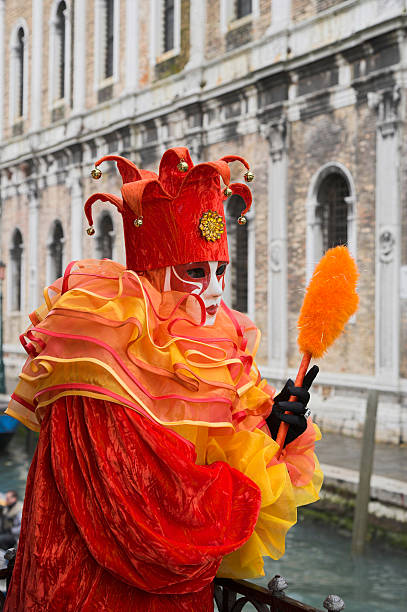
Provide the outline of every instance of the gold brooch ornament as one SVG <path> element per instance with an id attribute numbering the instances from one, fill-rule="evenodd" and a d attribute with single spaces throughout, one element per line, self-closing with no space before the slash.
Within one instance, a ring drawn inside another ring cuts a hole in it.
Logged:
<path id="1" fill-rule="evenodd" d="M 204 238 L 208 241 L 214 241 L 220 238 L 224 231 L 224 222 L 221 216 L 215 211 L 209 210 L 203 214 L 200 220 L 199 228 Z"/>
<path id="2" fill-rule="evenodd" d="M 95 167 L 91 172 L 91 175 L 93 179 L 97 180 L 101 178 L 102 174 L 101 170 L 99 168 Z"/>

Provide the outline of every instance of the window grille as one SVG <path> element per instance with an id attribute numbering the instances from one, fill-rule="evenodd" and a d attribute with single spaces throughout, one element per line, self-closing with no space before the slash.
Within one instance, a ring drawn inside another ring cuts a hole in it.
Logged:
<path id="1" fill-rule="evenodd" d="M 56 99 L 62 99 L 65 97 L 65 75 L 66 69 L 65 64 L 66 42 L 66 5 L 65 1 L 61 1 L 58 6 L 56 20 L 56 52 L 57 72 L 58 70 L 57 78 Z"/>
<path id="2" fill-rule="evenodd" d="M 348 244 L 348 206 L 346 199 L 349 195 L 349 191 L 347 183 L 344 177 L 338 173 L 330 173 L 322 182 L 319 188 L 317 196 L 318 205 L 316 210 L 316 214 L 320 221 L 322 236 L 322 243 L 324 252 L 328 249 L 340 245 Z"/>
<path id="3" fill-rule="evenodd" d="M 230 260 L 228 277 L 226 280 L 230 285 L 227 291 L 231 308 L 244 312 L 248 312 L 248 229 L 249 221 L 244 225 L 238 225 L 237 220 L 246 206 L 244 200 L 238 195 L 232 195 L 229 200 L 226 207 L 226 218 L 228 237 L 229 254 Z"/>
<path id="4" fill-rule="evenodd" d="M 62 225 L 59 221 L 55 221 L 51 241 L 49 245 L 50 267 L 50 282 L 62 276 L 63 272 L 63 253 L 64 237 Z"/>
<path id="5" fill-rule="evenodd" d="M 10 300 L 11 311 L 20 311 L 22 306 L 22 263 L 23 243 L 22 234 L 17 228 L 13 233 L 12 245 L 10 251 L 11 275 Z"/>
<path id="6" fill-rule="evenodd" d="M 114 52 L 114 0 L 105 0 L 105 53 L 104 74 L 104 78 L 108 78 L 113 76 L 113 72 L 114 64 L 113 60 Z"/>
<path id="7" fill-rule="evenodd" d="M 166 52 L 174 48 L 175 44 L 174 31 L 175 9 L 174 4 L 174 0 L 164 0 L 163 20 L 164 34 L 163 47 L 163 51 Z"/>
<path id="8" fill-rule="evenodd" d="M 24 69 L 25 71 L 24 63 L 25 41 L 25 37 L 23 28 L 19 28 L 17 35 L 17 117 L 22 117 L 24 113 Z"/>
<path id="9" fill-rule="evenodd" d="M 252 13 L 252 0 L 236 0 L 235 3 L 235 9 L 236 19 L 239 19 L 244 17 Z"/>
<path id="10" fill-rule="evenodd" d="M 113 248 L 114 238 L 113 223 L 110 214 L 104 214 L 101 219 L 99 225 L 97 233 L 97 254 L 98 258 L 103 259 L 113 259 Z"/>

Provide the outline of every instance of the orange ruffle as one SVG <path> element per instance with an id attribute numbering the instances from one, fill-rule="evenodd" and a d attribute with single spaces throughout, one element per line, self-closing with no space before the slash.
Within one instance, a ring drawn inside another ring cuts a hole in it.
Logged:
<path id="1" fill-rule="evenodd" d="M 197 424 L 212 428 L 253 429 L 263 424 L 263 413 L 270 411 L 270 395 L 262 389 L 263 383 L 254 362 L 260 334 L 246 317 L 229 311 L 223 304 L 213 327 L 202 327 L 203 304 L 197 296 L 182 293 L 157 291 L 146 278 L 108 260 L 86 260 L 69 267 L 65 276 L 45 290 L 45 304 L 29 316 L 32 324 L 23 336 L 22 341 L 29 355 L 20 375 L 20 381 L 8 410 L 32 429 L 38 429 L 43 408 L 62 396 L 79 395 L 99 398 L 123 404 L 164 425 L 180 425 Z"/>
<path id="2" fill-rule="evenodd" d="M 260 514 L 253 534 L 243 547 L 224 558 L 219 571 L 221 576 L 254 577 L 263 574 L 263 555 L 278 559 L 284 553 L 286 532 L 296 521 L 297 506 L 316 501 L 323 477 L 314 453 L 315 441 L 320 438 L 319 430 L 310 421 L 306 432 L 286 447 L 280 458 L 276 458 L 278 446 L 270 436 L 264 420 L 271 410 L 274 391 L 260 376 L 254 360 L 260 338 L 260 332 L 247 317 L 222 305 L 213 327 L 203 327 L 204 307 L 199 297 L 189 294 L 157 291 L 154 275 L 140 276 L 111 261 L 85 260 L 69 266 L 64 277 L 45 290 L 45 304 L 30 316 L 32 324 L 21 339 L 29 355 L 20 376 L 20 380 L 7 411 L 33 429 L 38 429 L 47 406 L 64 396 L 83 396 L 121 404 L 175 432 L 196 448 L 196 464 L 209 465 L 222 460 L 256 483 L 262 494 Z"/>

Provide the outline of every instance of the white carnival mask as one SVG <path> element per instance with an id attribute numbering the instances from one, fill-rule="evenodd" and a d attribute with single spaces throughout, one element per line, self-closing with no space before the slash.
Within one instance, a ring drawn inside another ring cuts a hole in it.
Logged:
<path id="1" fill-rule="evenodd" d="M 204 303 L 206 311 L 206 317 L 205 326 L 210 326 L 214 324 L 221 301 L 225 285 L 225 273 L 228 262 L 220 261 L 214 261 L 210 262 L 195 262 L 166 267 L 165 272 L 164 291 L 170 291 L 170 290 L 190 293 L 200 296 Z"/>

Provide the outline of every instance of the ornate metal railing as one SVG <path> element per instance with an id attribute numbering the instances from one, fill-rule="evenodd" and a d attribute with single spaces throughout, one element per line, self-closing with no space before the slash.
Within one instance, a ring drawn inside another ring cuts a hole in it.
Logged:
<path id="1" fill-rule="evenodd" d="M 15 561 L 16 555 L 16 548 L 12 548 L 7 550 L 4 556 L 5 559 L 8 563 L 7 567 L 0 569 L 0 580 L 6 580 L 6 592 L 7 592 L 11 579 Z M 0 611 L 2 610 L 5 601 L 5 597 L 0 590 Z"/>
<path id="2" fill-rule="evenodd" d="M 245 608 L 246 604 L 251 604 L 259 612 L 322 612 L 316 608 L 302 603 L 285 595 L 284 591 L 288 586 L 286 580 L 280 576 L 276 576 L 268 583 L 268 589 L 245 580 L 215 579 L 215 599 L 219 612 L 240 612 Z M 323 607 L 330 612 L 340 612 L 344 609 L 345 605 L 342 599 L 335 595 L 329 595 L 323 603 Z"/>
<path id="3" fill-rule="evenodd" d="M 259 612 L 322 612 L 318 609 L 286 596 L 284 592 L 288 585 L 285 579 L 280 576 L 275 576 L 269 583 L 267 589 L 245 580 L 215 579 L 214 592 L 216 604 L 219 612 L 241 612 L 247 604 L 251 604 Z M 6 591 L 11 579 L 17 549 L 13 548 L 6 551 L 5 558 L 8 562 L 8 567 L 0 570 L 0 580 L 6 580 Z M 334 595 L 329 595 L 323 603 L 323 607 L 330 612 L 341 612 L 345 606 L 342 599 Z M 4 596 L 0 591 L 0 611 L 2 610 L 5 600 Z"/>

